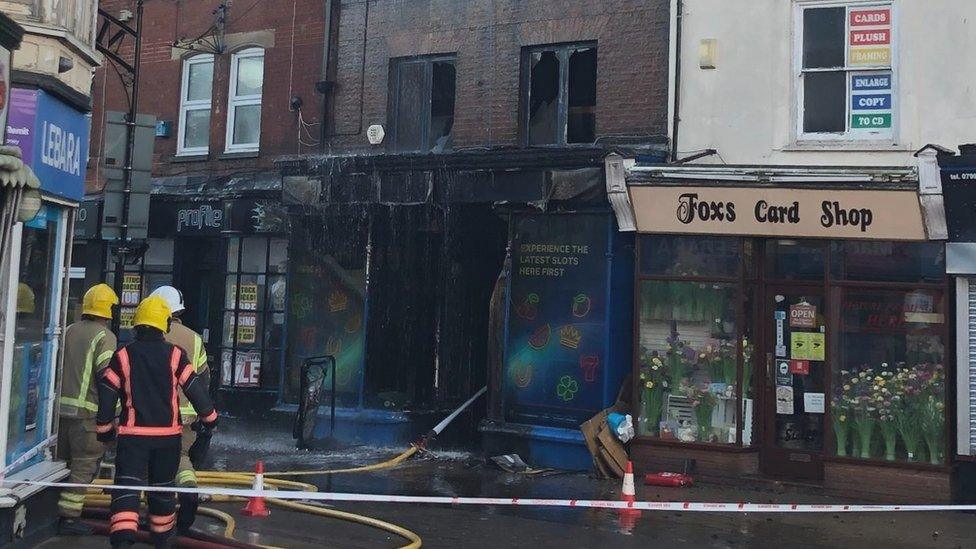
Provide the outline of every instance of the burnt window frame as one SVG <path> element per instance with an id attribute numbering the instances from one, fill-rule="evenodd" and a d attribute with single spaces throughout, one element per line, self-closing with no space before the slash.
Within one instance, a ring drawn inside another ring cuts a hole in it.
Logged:
<path id="1" fill-rule="evenodd" d="M 543 148 L 548 147 L 580 147 L 591 146 L 593 142 L 587 143 L 568 143 L 569 101 L 569 59 L 573 52 L 584 49 L 595 49 L 597 58 L 596 70 L 594 77 L 597 99 L 599 94 L 598 78 L 599 74 L 599 52 L 598 41 L 587 41 L 539 45 L 523 47 L 521 54 L 519 122 L 520 126 L 520 138 L 523 147 Z M 555 143 L 537 144 L 530 144 L 530 114 L 531 88 L 531 58 L 533 54 L 548 51 L 554 51 L 560 63 L 560 73 L 558 106 L 557 139 Z M 598 137 L 594 129 L 594 141 Z"/>
<path id="2" fill-rule="evenodd" d="M 430 133 L 432 118 L 431 108 L 433 92 L 433 67 L 435 63 L 450 63 L 455 69 L 454 117 L 456 120 L 457 104 L 457 54 L 436 54 L 430 55 L 391 58 L 389 64 L 389 88 L 387 125 L 389 129 L 389 135 L 387 141 L 387 149 L 391 152 L 414 153 L 434 153 Z M 398 124 L 400 80 L 400 69 L 407 65 L 423 65 L 425 83 L 422 101 L 425 110 L 422 114 L 421 123 L 422 142 L 420 147 L 401 147 L 398 143 Z M 449 140 L 448 145 L 444 147 L 443 152 L 451 149 Z"/>

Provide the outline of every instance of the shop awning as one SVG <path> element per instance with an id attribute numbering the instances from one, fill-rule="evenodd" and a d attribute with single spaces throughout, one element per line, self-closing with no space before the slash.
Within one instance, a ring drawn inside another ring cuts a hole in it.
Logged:
<path id="1" fill-rule="evenodd" d="M 40 182 L 34 174 L 30 167 L 25 164 L 21 159 L 21 151 L 19 147 L 13 146 L 0 146 L 0 187 L 27 188 L 40 188 Z"/>
<path id="2" fill-rule="evenodd" d="M 722 166 L 635 166 L 625 171 L 626 193 L 618 192 L 632 211 L 637 233 L 733 235 L 784 238 L 870 239 L 920 241 L 929 239 L 929 232 L 920 199 L 917 170 L 908 167 Z"/>

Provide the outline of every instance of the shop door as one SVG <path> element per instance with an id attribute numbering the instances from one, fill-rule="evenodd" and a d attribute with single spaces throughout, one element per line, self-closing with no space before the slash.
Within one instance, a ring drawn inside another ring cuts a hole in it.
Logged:
<path id="1" fill-rule="evenodd" d="M 182 291 L 186 308 L 183 318 L 185 325 L 201 334 L 206 344 L 208 355 L 212 358 L 216 355 L 215 350 L 220 340 L 222 316 L 221 301 L 224 279 L 224 240 L 219 238 L 181 238 L 176 240 L 173 277 L 174 285 Z"/>
<path id="2" fill-rule="evenodd" d="M 774 287 L 767 287 L 764 323 L 766 327 L 764 393 L 764 431 L 761 458 L 762 472 L 767 475 L 806 480 L 817 480 L 823 477 L 822 455 L 824 446 L 824 427 L 827 337 L 825 301 L 822 287 Z"/>

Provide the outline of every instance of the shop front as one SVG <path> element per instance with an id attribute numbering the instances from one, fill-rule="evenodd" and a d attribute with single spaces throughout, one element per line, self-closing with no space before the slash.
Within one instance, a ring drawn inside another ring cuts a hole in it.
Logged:
<path id="1" fill-rule="evenodd" d="M 278 200 L 257 198 L 207 199 L 188 200 L 185 196 L 154 196 L 150 204 L 149 236 L 140 261 L 126 266 L 121 296 L 122 340 L 127 338 L 135 308 L 141 299 L 160 286 L 171 285 L 182 291 L 186 305 L 183 322 L 202 335 L 208 354 L 213 384 L 224 411 L 235 414 L 260 413 L 272 409 L 278 398 L 285 327 L 285 304 L 288 251 L 286 222 L 277 215 Z M 107 254 L 104 277 L 112 283 L 114 270 L 111 254 Z"/>
<path id="2" fill-rule="evenodd" d="M 951 288 L 945 274 L 945 243 L 929 241 L 917 189 L 909 173 L 897 173 L 902 181 L 879 183 L 871 173 L 840 173 L 832 183 L 825 174 L 789 174 L 790 181 L 771 187 L 768 174 L 761 179 L 741 173 L 717 183 L 698 172 L 693 179 L 635 168 L 628 174 L 629 194 L 639 235 L 635 322 L 634 397 L 638 436 L 631 449 L 640 471 L 691 470 L 703 477 L 768 478 L 819 484 L 825 491 L 872 499 L 947 500 L 950 496 L 952 377 Z"/>
<path id="3" fill-rule="evenodd" d="M 57 481 L 67 474 L 64 463 L 55 459 L 58 372 L 60 338 L 66 319 L 66 290 L 74 215 L 84 189 L 84 161 L 87 157 L 89 121 L 85 113 L 78 112 L 49 92 L 38 89 L 13 88 L 11 92 L 6 132 L 6 145 L 16 145 L 22 152 L 23 162 L 35 172 L 40 184 L 39 195 L 22 198 L 19 221 L 10 232 L 10 246 L 5 252 L 5 310 L 10 313 L 5 322 L 0 401 L 0 460 L 3 466 L 2 475 L 8 479 L 31 481 Z M 25 508 L 29 524 L 18 534 L 31 537 L 56 521 L 55 493 L 39 486 L 22 484 L 0 491 L 0 509 L 11 509 L 10 514 L 3 514 L 0 523 L 7 525 L 18 507 Z M 15 529 L 4 533 L 0 544 L 17 541 Z"/>

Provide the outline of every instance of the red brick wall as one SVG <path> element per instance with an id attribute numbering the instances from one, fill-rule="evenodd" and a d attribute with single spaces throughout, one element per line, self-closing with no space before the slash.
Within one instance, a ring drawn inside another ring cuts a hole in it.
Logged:
<path id="1" fill-rule="evenodd" d="M 289 98 L 297 96 L 303 100 L 302 112 L 305 122 L 312 124 L 320 122 L 322 97 L 315 89 L 315 83 L 321 79 L 321 63 L 324 32 L 324 9 L 322 0 L 240 0 L 231 3 L 226 30 L 228 34 L 261 31 L 273 31 L 274 46 L 266 50 L 262 110 L 262 132 L 259 158 L 226 160 L 220 158 L 225 145 L 230 52 L 216 56 L 209 156 L 205 161 L 185 163 L 172 162 L 177 143 L 179 103 L 182 61 L 174 58 L 172 44 L 179 38 L 194 38 L 204 33 L 214 22 L 213 10 L 221 3 L 216 0 L 171 0 L 145 2 L 143 53 L 140 81 L 140 110 L 172 123 L 172 137 L 155 139 L 154 175 L 174 175 L 186 173 L 213 173 L 244 172 L 270 168 L 274 159 L 282 155 L 313 151 L 318 148 L 298 144 L 298 114 L 289 110 Z M 100 190 L 103 183 L 100 169 L 104 112 L 108 110 L 126 111 L 126 101 L 115 70 L 107 63 L 96 71 L 93 84 L 92 140 L 88 184 L 89 192 Z M 102 0 L 101 7 L 116 15 L 124 8 L 135 11 L 135 2 L 130 0 Z M 310 128 L 313 139 L 318 140 L 318 126 Z M 122 49 L 123 55 L 129 55 L 132 49 Z"/>
<path id="2" fill-rule="evenodd" d="M 387 124 L 389 58 L 449 52 L 457 56 L 457 97 L 453 138 L 455 147 L 488 146 L 519 146 L 520 51 L 526 46 L 566 42 L 596 41 L 598 46 L 597 135 L 664 135 L 667 127 L 669 3 L 664 0 L 497 0 L 491 1 L 403 0 L 342 0 L 333 119 L 329 126 L 337 135 L 331 140 L 335 150 L 368 150 L 363 130 L 371 124 Z M 363 44 L 364 26 L 366 39 L 365 56 Z"/>
<path id="3" fill-rule="evenodd" d="M 449 52 L 457 56 L 457 95 L 454 132 L 455 148 L 519 146 L 520 57 L 523 46 L 595 40 L 598 46 L 597 137 L 620 135 L 664 135 L 667 125 L 669 5 L 667 0 L 336 0 L 340 5 L 336 43 L 335 85 L 328 123 L 330 152 L 378 152 L 366 143 L 365 130 L 370 124 L 387 124 L 389 58 Z M 266 50 L 261 151 L 260 158 L 227 160 L 219 158 L 224 148 L 229 55 L 217 56 L 209 159 L 201 162 L 172 162 L 176 148 L 181 62 L 172 58 L 172 42 L 178 38 L 200 36 L 212 23 L 217 0 L 147 1 L 140 110 L 172 122 L 174 137 L 156 139 L 154 175 L 238 172 L 269 168 L 277 156 L 319 150 L 299 143 L 297 114 L 288 110 L 290 96 L 302 97 L 304 120 L 313 124 L 321 121 L 321 96 L 314 87 L 320 76 L 324 26 L 324 0 L 237 0 L 230 9 L 227 33 L 273 30 L 275 47 Z M 100 190 L 101 133 L 105 110 L 125 110 L 124 98 L 114 71 L 107 65 L 96 72 L 93 88 L 92 160 L 89 175 L 89 191 Z M 123 6 L 134 10 L 133 0 L 102 0 L 102 7 L 117 14 Z M 310 128 L 313 138 L 318 139 L 318 126 Z"/>

